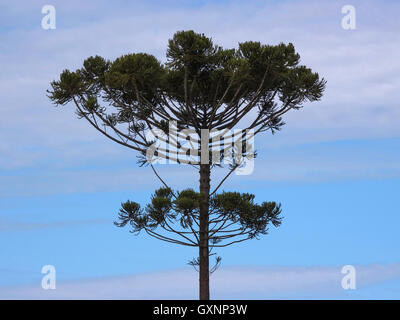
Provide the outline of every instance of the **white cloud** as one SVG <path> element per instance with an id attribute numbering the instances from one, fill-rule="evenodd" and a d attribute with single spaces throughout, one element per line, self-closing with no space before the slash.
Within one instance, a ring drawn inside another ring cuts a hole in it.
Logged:
<path id="1" fill-rule="evenodd" d="M 309 298 L 313 299 L 326 298 L 342 298 L 347 296 L 341 286 L 343 275 L 339 266 L 326 266 L 324 267 L 232 267 L 222 268 L 211 276 L 211 294 L 213 299 L 284 299 Z M 39 284 L 28 286 L 0 287 L 0 299 L 197 299 L 197 274 L 193 269 L 183 269 L 135 275 L 75 280 L 71 281 L 58 281 L 56 290 L 42 290 Z M 400 278 L 400 263 L 386 265 L 356 265 L 356 284 L 355 297 L 357 297 L 357 291 L 362 292 L 363 288 L 386 281 Z M 368 298 L 364 294 L 363 298 Z"/>
<path id="2" fill-rule="evenodd" d="M 105 219 L 78 220 L 72 221 L 58 221 L 43 223 L 35 222 L 31 222 L 23 221 L 25 222 L 17 221 L 13 221 L 9 219 L 0 218 L 0 232 L 15 231 L 37 230 L 49 228 L 58 228 L 79 226 L 86 225 L 96 225 L 101 224 L 110 223 L 110 221 Z"/>
<path id="3" fill-rule="evenodd" d="M 400 5 L 393 2 L 355 1 L 358 20 L 357 30 L 343 31 L 340 26 L 342 2 L 338 1 L 327 2 L 315 1 L 261 3 L 249 1 L 244 7 L 239 1 L 221 4 L 211 3 L 194 7 L 187 5 L 181 7 L 134 4 L 124 7 L 113 5 L 111 11 L 108 2 L 102 2 L 95 8 L 77 2 L 55 3 L 59 21 L 56 31 L 47 31 L 40 29 L 40 2 L 28 6 L 15 4 L 5 6 L 12 16 L 17 15 L 22 19 L 38 13 L 38 25 L 30 28 L 16 24 L 11 29 L 0 34 L 3 44 L 8 43 L 0 55 L 2 99 L 0 126 L 0 169 L 11 170 L 41 166 L 47 159 L 50 174 L 68 176 L 64 173 L 51 173 L 51 168 L 72 167 L 102 162 L 110 163 L 114 160 L 127 157 L 121 146 L 112 146 L 83 120 L 76 120 L 72 108 L 54 109 L 44 94 L 51 81 L 65 68 L 76 69 L 87 56 L 97 54 L 112 58 L 128 52 L 147 51 L 163 59 L 168 38 L 177 30 L 192 28 L 213 37 L 216 42 L 227 47 L 236 46 L 238 41 L 257 40 L 267 43 L 293 42 L 302 58 L 302 62 L 317 71 L 328 80 L 326 93 L 321 102 L 308 105 L 302 110 L 291 113 L 286 118 L 287 124 L 276 137 L 266 139 L 280 145 L 343 139 L 393 137 L 399 137 L 400 99 L 400 62 L 397 58 L 400 52 L 400 36 L 397 31 L 400 26 L 397 16 Z M 303 171 L 297 171 L 294 161 L 285 172 L 289 180 L 304 177 Z M 6 177 L 4 181 L 19 184 L 19 177 Z M 385 12 L 384 24 L 378 12 Z M 328 168 L 321 167 L 321 173 Z"/>

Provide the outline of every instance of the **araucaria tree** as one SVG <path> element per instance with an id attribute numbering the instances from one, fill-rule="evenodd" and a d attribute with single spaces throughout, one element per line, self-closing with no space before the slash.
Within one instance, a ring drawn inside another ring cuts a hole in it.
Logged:
<path id="1" fill-rule="evenodd" d="M 267 233 L 269 225 L 279 226 L 281 222 L 281 205 L 274 202 L 255 203 L 253 194 L 234 192 L 215 193 L 231 173 L 242 168 L 255 154 L 250 138 L 266 131 L 274 132 L 283 126 L 282 116 L 290 110 L 300 109 L 304 103 L 319 100 L 322 96 L 326 82 L 308 68 L 299 64 L 299 57 L 292 44 L 266 45 L 251 41 L 240 43 L 236 49 L 225 49 L 214 44 L 210 38 L 192 31 L 182 31 L 176 33 L 168 44 L 165 63 L 161 63 L 152 54 L 136 53 L 124 55 L 111 62 L 99 56 L 86 58 L 82 68 L 73 72 L 66 70 L 61 73 L 59 81 L 52 81 L 48 97 L 57 105 L 65 105 L 71 102 L 75 105 L 78 117 L 86 119 L 94 128 L 108 138 L 139 153 L 140 163 L 150 166 L 163 185 L 153 195 L 149 204 L 143 208 L 136 202 L 128 201 L 122 204 L 116 226 L 131 225 L 133 234 L 144 231 L 152 237 L 175 244 L 198 247 L 198 256 L 190 262 L 199 272 L 199 299 L 209 299 L 209 276 L 219 264 L 220 258 L 216 257 L 216 265 L 210 268 L 209 259 L 214 254 L 213 249 L 252 239 Z M 156 171 L 154 163 L 160 159 L 192 165 L 199 171 L 199 189 L 172 190 Z M 211 189 L 210 180 L 212 169 L 222 166 L 222 161 L 229 164 L 228 174 Z M 175 128 L 175 133 L 171 135 L 171 128 Z"/>

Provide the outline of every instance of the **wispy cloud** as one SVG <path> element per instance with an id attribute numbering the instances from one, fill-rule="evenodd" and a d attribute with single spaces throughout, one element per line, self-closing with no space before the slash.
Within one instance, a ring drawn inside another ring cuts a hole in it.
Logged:
<path id="1" fill-rule="evenodd" d="M 57 10 L 57 30 L 43 31 L 40 26 L 42 2 L 33 2 L 28 5 L 16 3 L 5 5 L 2 15 L 8 12 L 8 18 L 3 20 L 8 27 L 0 30 L 3 51 L 0 55 L 2 99 L 0 125 L 0 170 L 5 171 L 1 184 L 14 187 L 4 190 L 4 194 L 25 194 L 39 192 L 33 186 L 42 186 L 41 192 L 54 192 L 54 186 L 62 185 L 59 190 L 85 191 L 91 188 L 84 183 L 75 185 L 76 176 L 81 174 L 104 190 L 106 180 L 112 175 L 111 180 L 119 179 L 124 185 L 127 164 L 119 159 L 133 159 L 128 167 L 135 166 L 135 155 L 127 156 L 128 152 L 119 146 L 114 146 L 82 120 L 76 120 L 72 107 L 54 109 L 44 94 L 47 88 L 64 68 L 78 68 L 87 56 L 98 54 L 111 59 L 129 52 L 148 51 L 164 61 L 167 41 L 176 30 L 191 29 L 205 33 L 225 47 L 235 47 L 239 41 L 254 40 L 266 43 L 293 42 L 304 63 L 320 73 L 328 82 L 327 89 L 322 101 L 308 105 L 302 110 L 288 114 L 286 118 L 287 125 L 276 137 L 264 139 L 280 146 L 349 139 L 362 139 L 399 137 L 400 66 L 398 57 L 400 50 L 399 20 L 400 4 L 390 1 L 352 1 L 357 11 L 357 30 L 346 31 L 341 28 L 341 1 L 326 2 L 310 0 L 306 1 L 265 2 L 250 1 L 244 6 L 238 1 L 189 5 L 171 5 L 149 2 L 145 4 L 120 2 L 112 5 L 104 1 L 94 5 L 78 2 L 53 2 Z M 367 176 L 398 176 L 398 163 L 390 161 L 385 169 L 383 163 L 363 162 L 349 166 L 337 155 L 314 162 L 304 160 L 304 166 L 299 166 L 296 159 L 288 157 L 282 162 L 280 158 L 273 161 L 286 165 L 279 172 L 275 171 L 272 180 L 310 180 L 308 171 L 316 168 L 320 179 L 329 179 L 333 176 L 340 177 Z M 124 168 L 113 174 L 103 171 L 95 174 L 84 170 L 90 166 L 103 163 Z M 47 170 L 41 178 L 16 176 L 14 170 L 30 169 Z M 384 23 L 379 12 L 385 12 Z M 264 159 L 258 158 L 257 165 Z M 68 174 L 63 168 L 71 169 Z"/>
<path id="2" fill-rule="evenodd" d="M 15 221 L 3 218 L 0 218 L 0 232 L 14 231 L 18 231 L 37 230 L 51 228 L 59 228 L 79 226 L 88 225 L 93 225 L 109 223 L 111 221 L 104 219 L 77 220 L 75 221 L 62 221 L 42 223 L 37 222 Z"/>
<path id="3" fill-rule="evenodd" d="M 311 299 L 326 298 L 344 298 L 348 297 L 357 298 L 357 291 L 388 280 L 398 279 L 400 275 L 400 263 L 386 265 L 372 265 L 356 266 L 356 283 L 357 289 L 353 291 L 354 295 L 347 295 L 341 286 L 343 275 L 340 267 L 335 266 L 315 267 L 237 267 L 223 268 L 211 276 L 211 290 L 213 299 L 293 299 L 306 297 Z M 42 290 L 39 283 L 31 286 L 5 287 L 0 288 L 0 299 L 7 299 L 197 299 L 197 273 L 191 269 L 182 269 L 169 271 L 136 275 L 66 281 L 58 281 L 56 290 Z M 368 298 L 364 294 L 363 298 Z"/>
<path id="4" fill-rule="evenodd" d="M 237 176 L 233 174 L 224 184 L 223 188 L 237 188 L 244 187 L 250 183 L 295 182 L 355 181 L 370 179 L 393 179 L 400 178 L 400 168 L 399 155 L 400 139 L 376 139 L 317 143 L 280 146 L 268 141 L 263 144 L 256 141 L 255 146 L 260 155 L 255 159 L 254 172 L 248 176 Z M 65 151 L 62 156 L 54 155 L 36 169 L 28 171 L 4 173 L 0 180 L 0 197 L 39 195 L 59 193 L 99 192 L 111 192 L 125 190 L 153 190 L 161 186 L 161 182 L 157 179 L 149 167 L 137 168 L 134 156 L 125 152 L 120 153 L 112 148 L 104 150 L 103 156 L 95 161 L 88 159 L 72 159 L 79 156 L 79 147 L 74 151 Z M 155 165 L 157 170 L 161 176 L 173 189 L 191 188 L 197 188 L 198 172 L 190 166 L 164 165 Z M 214 188 L 227 172 L 227 168 L 215 170 L 210 182 Z M 62 159 L 70 159 L 69 164 L 62 164 Z M 88 146 L 87 150 L 94 150 L 93 146 Z"/>

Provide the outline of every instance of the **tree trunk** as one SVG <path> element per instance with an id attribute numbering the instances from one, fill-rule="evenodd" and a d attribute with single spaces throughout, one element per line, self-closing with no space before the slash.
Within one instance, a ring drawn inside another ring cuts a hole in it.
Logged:
<path id="1" fill-rule="evenodd" d="M 210 183 L 210 164 L 200 164 L 200 192 L 203 196 L 203 200 L 200 206 L 200 228 L 199 265 L 199 296 L 200 300 L 210 300 L 209 279 L 209 243 L 208 239 L 209 229 L 209 205 Z"/>

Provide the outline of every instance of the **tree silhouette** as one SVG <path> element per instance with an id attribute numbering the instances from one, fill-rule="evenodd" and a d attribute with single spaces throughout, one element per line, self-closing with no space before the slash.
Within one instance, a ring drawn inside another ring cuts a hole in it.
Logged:
<path id="1" fill-rule="evenodd" d="M 139 165 L 149 165 L 164 186 L 154 192 L 149 203 L 144 209 L 136 202 L 128 201 L 122 204 L 116 225 L 122 227 L 129 224 L 135 234 L 144 231 L 151 236 L 170 243 L 198 247 L 198 256 L 188 263 L 199 271 L 199 299 L 209 299 L 209 277 L 222 260 L 217 256 L 215 266 L 210 268 L 209 259 L 213 249 L 252 239 L 268 232 L 268 225 L 279 226 L 281 222 L 281 205 L 274 202 L 255 203 L 253 194 L 233 192 L 216 193 L 227 178 L 236 170 L 243 169 L 247 161 L 257 156 L 249 138 L 266 131 L 276 132 L 284 125 L 282 117 L 287 111 L 299 109 L 307 102 L 319 100 L 322 96 L 326 82 L 308 68 L 299 64 L 300 57 L 292 44 L 264 45 L 258 42 L 247 41 L 239 44 L 237 49 L 225 49 L 214 44 L 210 38 L 192 31 L 179 31 L 169 41 L 166 55 L 167 61 L 163 64 L 150 54 L 138 53 L 124 55 L 111 62 L 99 56 L 90 57 L 84 61 L 82 68 L 75 71 L 63 70 L 58 81 L 52 81 L 48 97 L 57 105 L 74 104 L 79 118 L 85 118 L 96 130 L 117 143 L 139 152 Z M 175 191 L 160 177 L 153 164 L 162 159 L 167 159 L 175 163 L 189 164 L 199 171 L 199 191 L 189 189 Z M 230 166 L 228 172 L 212 191 L 210 184 L 211 170 L 222 165 L 222 160 Z M 190 147 L 183 148 L 182 141 L 189 143 Z"/>

